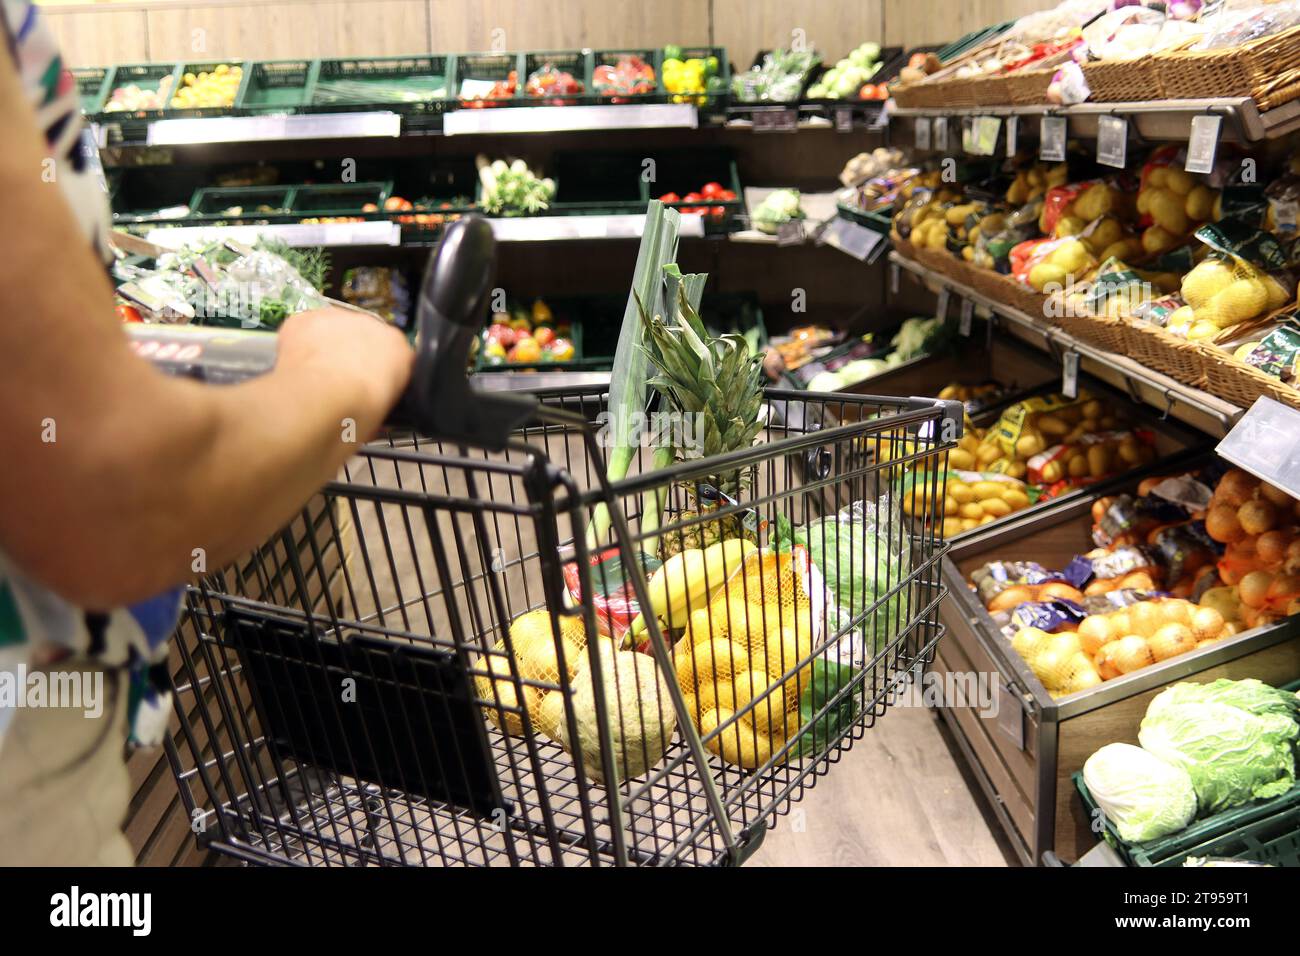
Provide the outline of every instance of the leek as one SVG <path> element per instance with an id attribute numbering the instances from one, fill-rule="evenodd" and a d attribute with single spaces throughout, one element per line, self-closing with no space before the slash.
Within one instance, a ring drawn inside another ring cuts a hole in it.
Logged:
<path id="1" fill-rule="evenodd" d="M 654 199 L 649 203 L 632 283 L 612 367 L 607 404 L 607 480 L 614 482 L 624 479 L 639 448 L 639 436 L 634 433 L 647 404 L 650 374 L 648 355 L 644 347 L 643 309 L 649 309 L 651 314 L 662 314 L 665 301 L 665 266 L 674 263 L 677 251 L 681 215 Z M 611 520 L 606 504 L 601 503 L 594 511 L 587 530 L 587 545 L 594 550 L 608 533 Z"/>

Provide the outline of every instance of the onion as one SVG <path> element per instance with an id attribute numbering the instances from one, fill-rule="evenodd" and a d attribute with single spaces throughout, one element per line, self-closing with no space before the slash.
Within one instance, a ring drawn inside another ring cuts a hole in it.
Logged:
<path id="1" fill-rule="evenodd" d="M 1267 599 L 1268 589 L 1272 583 L 1273 575 L 1264 571 L 1252 571 L 1243 577 L 1238 586 L 1242 603 L 1248 607 L 1255 609 L 1263 607 Z"/>
<path id="2" fill-rule="evenodd" d="M 1278 508 L 1281 509 L 1291 509 L 1296 501 L 1284 490 L 1266 482 L 1261 484 L 1260 491 L 1262 497 Z"/>
<path id="3" fill-rule="evenodd" d="M 1022 604 L 1032 601 L 1035 593 L 1025 586 L 1013 586 L 1002 591 L 989 603 L 988 608 L 989 612 L 1009 611 Z"/>
<path id="4" fill-rule="evenodd" d="M 1122 675 L 1115 661 L 1115 656 L 1120 642 L 1116 640 L 1108 643 L 1102 647 L 1094 657 L 1094 662 L 1102 680 L 1112 680 Z"/>
<path id="5" fill-rule="evenodd" d="M 1026 660 L 1035 655 L 1051 635 L 1041 629 L 1030 627 L 1018 630 L 1012 639 L 1012 648 Z"/>
<path id="6" fill-rule="evenodd" d="M 1156 661 L 1146 638 L 1138 635 L 1127 635 L 1105 646 L 1109 648 L 1114 647 L 1111 658 L 1116 669 L 1124 675 L 1151 665 Z"/>
<path id="7" fill-rule="evenodd" d="M 1237 511 L 1231 505 L 1217 504 L 1208 511 L 1205 522 L 1207 533 L 1216 541 L 1223 543 L 1230 543 L 1240 540 L 1245 534 L 1238 517 Z"/>
<path id="8" fill-rule="evenodd" d="M 1225 473 L 1215 490 L 1215 497 L 1217 502 L 1238 507 L 1250 500 L 1261 483 L 1257 478 L 1240 469 L 1232 469 Z"/>
<path id="9" fill-rule="evenodd" d="M 1158 602 L 1142 602 L 1132 606 L 1128 611 L 1132 629 L 1131 633 L 1146 637 L 1154 634 L 1164 622 L 1164 616 Z"/>
<path id="10" fill-rule="evenodd" d="M 1219 611 L 1211 607 L 1199 607 L 1192 612 L 1191 625 L 1192 634 L 1198 640 L 1207 640 L 1219 637 L 1225 628 L 1224 618 Z"/>
<path id="11" fill-rule="evenodd" d="M 1261 563 L 1271 567 L 1280 566 L 1285 560 L 1293 539 L 1290 532 L 1279 530 L 1271 530 L 1260 535 L 1256 543 L 1256 553 Z"/>
<path id="12" fill-rule="evenodd" d="M 1123 588 L 1142 590 L 1154 590 L 1156 586 L 1154 580 L 1149 572 L 1145 571 L 1134 571 L 1125 576 L 1119 584 Z"/>
<path id="13" fill-rule="evenodd" d="M 1289 574 L 1278 574 L 1271 582 L 1266 594 L 1266 603 L 1276 608 L 1289 605 L 1296 597 L 1300 596 L 1300 576 Z"/>
<path id="14" fill-rule="evenodd" d="M 1062 598 L 1077 602 L 1083 601 L 1083 595 L 1075 588 L 1065 582 L 1054 582 L 1044 585 L 1039 591 L 1038 600 L 1046 600 L 1050 598 Z"/>
<path id="15" fill-rule="evenodd" d="M 1083 650 L 1086 654 L 1095 655 L 1101 647 L 1116 637 L 1110 621 L 1104 615 L 1093 615 L 1084 619 L 1080 624 L 1077 634 Z"/>
<path id="16" fill-rule="evenodd" d="M 1180 623 L 1168 623 L 1158 629 L 1148 642 L 1151 653 L 1157 662 L 1192 651 L 1197 641 L 1190 628 Z"/>
<path id="17" fill-rule="evenodd" d="M 1247 535 L 1260 535 L 1272 529 L 1277 524 L 1277 509 L 1270 503 L 1262 499 L 1257 499 L 1246 502 L 1238 508 L 1237 516 L 1241 527 Z"/>
<path id="18" fill-rule="evenodd" d="M 1133 633 L 1133 628 L 1130 617 L 1127 611 L 1114 612 L 1109 616 L 1113 638 Z"/>
<path id="19" fill-rule="evenodd" d="M 1166 600 L 1157 603 L 1158 607 L 1166 624 L 1175 623 L 1185 625 L 1190 625 L 1194 605 L 1184 600 Z"/>

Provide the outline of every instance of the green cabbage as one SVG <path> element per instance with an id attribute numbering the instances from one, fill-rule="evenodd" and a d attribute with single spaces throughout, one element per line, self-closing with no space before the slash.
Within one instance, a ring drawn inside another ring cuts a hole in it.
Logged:
<path id="1" fill-rule="evenodd" d="M 1294 747 L 1300 728 L 1296 718 L 1299 702 L 1295 696 L 1252 679 L 1236 681 L 1221 679 L 1208 684 L 1178 683 L 1154 697 L 1142 722 L 1138 737 L 1143 748 L 1166 762 L 1184 768 L 1190 776 L 1203 816 L 1259 799 L 1273 798 L 1289 790 L 1295 783 Z"/>
<path id="2" fill-rule="evenodd" d="M 1089 792 L 1126 842 L 1145 842 L 1176 832 L 1187 826 L 1196 814 L 1197 798 L 1190 775 L 1182 767 L 1169 764 L 1140 747 L 1122 743 L 1113 743 L 1102 747 L 1085 761 L 1082 773 Z"/>

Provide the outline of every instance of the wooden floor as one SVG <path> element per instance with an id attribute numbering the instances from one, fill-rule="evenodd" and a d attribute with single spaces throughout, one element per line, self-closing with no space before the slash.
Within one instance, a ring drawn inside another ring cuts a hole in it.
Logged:
<path id="1" fill-rule="evenodd" d="M 916 706 L 892 709 L 788 815 L 781 818 L 747 866 L 1016 866 L 1015 858 L 975 782 L 968 773 L 946 729 L 933 712 Z"/>

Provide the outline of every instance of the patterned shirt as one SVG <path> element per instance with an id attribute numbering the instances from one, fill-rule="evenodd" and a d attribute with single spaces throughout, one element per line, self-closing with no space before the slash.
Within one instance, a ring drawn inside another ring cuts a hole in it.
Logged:
<path id="1" fill-rule="evenodd" d="M 143 744 L 158 743 L 165 729 L 170 707 L 162 664 L 166 657 L 166 641 L 174 629 L 183 588 L 128 607 L 101 614 L 85 612 L 29 579 L 0 552 L 0 745 L 17 708 L 28 705 L 28 669 L 84 658 L 104 667 L 125 667 L 131 669 L 132 741 Z M 86 237 L 106 263 L 112 260 L 107 237 L 110 218 L 103 178 L 93 161 L 95 147 L 82 124 L 76 83 L 64 66 L 49 30 L 31 0 L 0 0 L 0 27 L 55 164 L 57 182 Z M 8 116 L 7 123 L 24 122 L 24 117 Z M 4 507 L 19 507 L 21 503 L 3 502 Z"/>

